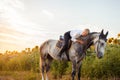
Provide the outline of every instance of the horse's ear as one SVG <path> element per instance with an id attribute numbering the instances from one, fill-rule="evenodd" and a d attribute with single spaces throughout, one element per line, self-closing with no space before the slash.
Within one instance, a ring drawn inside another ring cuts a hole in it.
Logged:
<path id="1" fill-rule="evenodd" d="M 103 34 L 103 30 L 104 32 L 103 28 L 100 34 L 101 37 Z"/>
<path id="2" fill-rule="evenodd" d="M 108 30 L 105 35 L 107 38 L 108 32 Z"/>
<path id="3" fill-rule="evenodd" d="M 101 34 L 102 35 L 104 30 L 105 29 L 102 29 Z"/>

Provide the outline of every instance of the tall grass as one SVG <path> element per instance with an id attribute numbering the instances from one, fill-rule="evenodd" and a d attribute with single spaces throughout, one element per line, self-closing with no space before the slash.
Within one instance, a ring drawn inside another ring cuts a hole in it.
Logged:
<path id="1" fill-rule="evenodd" d="M 37 79 L 41 77 L 40 76 L 39 71 L 40 73 L 39 66 L 39 59 L 40 55 L 39 52 L 39 48 L 40 47 L 36 46 L 32 49 L 26 49 L 21 52 L 17 52 L 15 51 L 11 52 L 7 52 L 4 54 L 0 54 L 0 78 L 3 77 L 3 78 L 7 76 L 9 78 L 14 78 L 16 80 L 39 80 Z M 105 53 L 104 58 L 100 59 L 97 59 L 95 54 L 92 50 L 88 51 L 86 58 L 83 60 L 82 65 L 82 69 L 81 74 L 83 78 L 90 79 L 97 79 L 120 78 L 120 45 L 107 45 Z M 51 64 L 51 68 L 50 75 L 54 76 L 51 78 L 57 78 L 55 79 L 62 77 L 64 75 L 71 75 L 71 63 L 67 62 L 65 62 L 53 61 L 52 66 Z"/>

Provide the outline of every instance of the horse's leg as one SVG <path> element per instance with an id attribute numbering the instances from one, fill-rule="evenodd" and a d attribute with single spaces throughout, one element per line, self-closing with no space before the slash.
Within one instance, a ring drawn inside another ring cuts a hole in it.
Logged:
<path id="1" fill-rule="evenodd" d="M 52 59 L 49 55 L 47 59 L 46 70 L 46 80 L 50 80 L 48 78 L 48 71 L 49 73 L 51 63 L 53 59 Z"/>
<path id="2" fill-rule="evenodd" d="M 41 72 L 42 80 L 44 80 L 44 73 L 45 65 L 45 61 L 42 57 L 41 55 L 40 57 L 40 68 Z"/>
<path id="3" fill-rule="evenodd" d="M 80 61 L 78 64 L 78 80 L 80 80 L 81 74 L 81 67 L 82 65 Z"/>
<path id="4" fill-rule="evenodd" d="M 74 80 L 74 79 L 76 72 L 76 61 L 73 61 L 72 64 L 72 80 Z"/>
<path id="5" fill-rule="evenodd" d="M 42 74 L 42 80 L 44 80 L 44 66 L 42 66 L 42 71 L 41 76 Z"/>

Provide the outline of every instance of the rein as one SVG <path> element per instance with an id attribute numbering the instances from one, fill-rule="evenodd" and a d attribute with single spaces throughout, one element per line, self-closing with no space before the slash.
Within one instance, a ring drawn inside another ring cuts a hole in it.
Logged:
<path id="1" fill-rule="evenodd" d="M 85 48 L 83 52 L 83 55 L 80 57 L 80 59 L 76 62 L 79 63 L 86 56 L 86 51 L 85 50 L 87 50 L 93 44 L 93 41 L 90 42 Z M 94 44 L 96 44 L 100 40 L 98 39 Z M 98 46 L 97 46 L 97 51 L 98 51 Z M 99 44 L 98 45 L 99 45 Z"/>
<path id="2" fill-rule="evenodd" d="M 86 55 L 86 51 L 84 50 L 86 50 L 93 44 L 92 40 L 85 48 L 83 51 L 83 53 L 79 60 L 76 62 L 79 63 Z"/>

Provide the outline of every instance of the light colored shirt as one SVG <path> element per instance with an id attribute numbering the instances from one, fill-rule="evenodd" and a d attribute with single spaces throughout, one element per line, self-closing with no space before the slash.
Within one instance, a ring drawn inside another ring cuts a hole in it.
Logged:
<path id="1" fill-rule="evenodd" d="M 76 37 L 77 38 L 81 35 L 83 31 L 81 30 L 71 30 L 70 33 L 71 39 L 72 41 L 76 41 Z"/>

